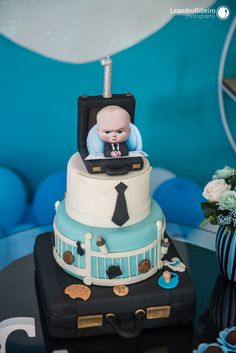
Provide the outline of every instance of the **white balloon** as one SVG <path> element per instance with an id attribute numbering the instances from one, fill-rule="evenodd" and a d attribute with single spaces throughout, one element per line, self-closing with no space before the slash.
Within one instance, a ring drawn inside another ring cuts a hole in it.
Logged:
<path id="1" fill-rule="evenodd" d="M 151 0 L 140 1 L 134 0 L 13 0 L 0 0 L 0 30 L 2 34 L 16 43 L 24 47 L 50 58 L 71 63 L 83 63 L 97 60 L 104 56 L 113 54 L 123 50 L 137 43 L 161 28 L 173 18 L 170 8 L 201 7 L 206 7 L 213 3 L 213 0 L 191 0 L 191 5 L 188 0 L 167 0 L 163 1 Z M 113 41 L 112 49 L 108 53 L 108 49 Z"/>
<path id="2" fill-rule="evenodd" d="M 153 194 L 157 187 L 158 187 L 164 182 L 168 180 L 176 177 L 176 175 L 172 172 L 169 170 L 162 168 L 152 168 L 151 175 L 150 189 L 151 195 Z"/>

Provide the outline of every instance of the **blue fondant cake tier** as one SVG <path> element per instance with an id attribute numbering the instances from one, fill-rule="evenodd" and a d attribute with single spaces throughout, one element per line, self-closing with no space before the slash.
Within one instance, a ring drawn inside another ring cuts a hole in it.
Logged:
<path id="1" fill-rule="evenodd" d="M 77 222 L 66 214 L 64 200 L 57 209 L 54 225 L 55 240 L 54 255 L 56 261 L 63 269 L 72 275 L 82 280 L 87 284 L 92 284 L 108 286 L 113 286 L 117 284 L 129 284 L 144 280 L 154 274 L 161 265 L 164 252 L 162 246 L 164 225 L 162 229 L 155 223 L 164 224 L 164 216 L 160 207 L 155 201 L 152 201 L 150 214 L 143 221 L 130 226 L 118 228 L 101 228 L 88 226 Z"/>
<path id="2" fill-rule="evenodd" d="M 102 236 L 110 252 L 119 252 L 130 251 L 142 248 L 148 245 L 155 240 L 157 231 L 156 226 L 156 220 L 164 221 L 164 215 L 159 205 L 152 199 L 151 206 L 151 210 L 149 216 L 142 221 L 131 226 L 118 228 L 103 228 L 88 226 L 75 221 L 66 214 L 64 200 L 59 207 L 55 219 L 55 223 L 57 228 L 61 234 L 70 239 L 76 241 L 84 242 L 84 235 L 89 232 L 93 234 L 93 238 L 91 240 L 91 249 L 95 251 L 99 251 L 99 248 L 96 243 L 97 236 Z"/>

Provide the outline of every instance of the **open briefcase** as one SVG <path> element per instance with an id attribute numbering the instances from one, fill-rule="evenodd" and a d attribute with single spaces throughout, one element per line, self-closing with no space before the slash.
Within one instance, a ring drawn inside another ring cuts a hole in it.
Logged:
<path id="1" fill-rule="evenodd" d="M 105 107 L 115 105 L 124 108 L 129 113 L 131 125 L 134 124 L 135 114 L 135 98 L 131 93 L 121 94 L 111 94 L 111 61 L 109 57 L 106 57 L 104 63 L 104 90 L 102 95 L 96 96 L 90 96 L 84 95 L 79 97 L 78 102 L 77 146 L 88 172 L 92 174 L 96 174 L 105 173 L 110 176 L 127 174 L 130 171 L 137 171 L 143 169 L 143 160 L 141 156 L 130 156 L 119 158 L 105 158 L 101 159 L 98 157 L 94 156 L 88 159 L 89 153 L 87 142 L 88 135 L 96 128 L 96 118 L 99 111 Z"/>

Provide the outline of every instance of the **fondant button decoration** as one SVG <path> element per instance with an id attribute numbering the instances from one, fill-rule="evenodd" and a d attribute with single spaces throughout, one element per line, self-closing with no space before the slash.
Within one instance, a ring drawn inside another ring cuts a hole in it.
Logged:
<path id="1" fill-rule="evenodd" d="M 69 265 L 73 264 L 74 260 L 74 257 L 70 251 L 65 251 L 63 254 L 63 259 L 65 263 Z"/>
<path id="2" fill-rule="evenodd" d="M 118 285 L 114 287 L 113 288 L 114 295 L 115 293 L 118 296 L 126 296 L 129 292 L 129 288 L 127 286 L 123 285 Z"/>
<path id="3" fill-rule="evenodd" d="M 138 268 L 138 269 L 140 273 L 146 273 L 150 270 L 151 266 L 151 264 L 149 260 L 147 259 L 142 260 L 140 263 L 139 261 Z"/>
<path id="4" fill-rule="evenodd" d="M 72 299 L 76 299 L 79 298 L 85 301 L 88 300 L 91 295 L 91 290 L 87 286 L 78 284 L 74 284 L 65 288 L 65 294 L 69 295 Z"/>

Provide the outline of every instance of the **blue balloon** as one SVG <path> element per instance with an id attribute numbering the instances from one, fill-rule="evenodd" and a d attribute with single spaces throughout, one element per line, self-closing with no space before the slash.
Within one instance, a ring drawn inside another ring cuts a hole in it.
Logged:
<path id="1" fill-rule="evenodd" d="M 33 204 L 33 212 L 35 221 L 37 225 L 46 225 L 52 223 L 55 215 L 55 203 L 58 199 L 60 201 L 64 198 L 64 194 L 66 190 L 66 171 L 61 171 L 51 175 L 44 180 L 39 186 L 34 199 Z"/>
<path id="2" fill-rule="evenodd" d="M 150 184 L 150 192 L 152 196 L 153 194 L 153 193 L 156 189 L 158 187 L 164 182 L 168 180 L 176 177 L 176 175 L 172 172 L 169 170 L 163 168 L 159 168 L 153 167 L 151 171 Z"/>
<path id="3" fill-rule="evenodd" d="M 202 188 L 192 180 L 179 177 L 175 177 L 177 178 L 170 179 L 160 185 L 155 191 L 153 195 L 154 199 L 160 204 L 168 222 L 170 222 L 197 227 L 199 226 L 203 219 L 203 215 L 200 204 L 204 201 L 202 194 Z"/>
<path id="4" fill-rule="evenodd" d="M 29 223 L 22 223 L 18 225 L 17 225 L 14 227 L 9 230 L 11 231 L 8 231 L 8 235 L 10 235 L 21 232 L 31 229 L 36 227 L 36 225 Z"/>
<path id="5" fill-rule="evenodd" d="M 26 208 L 25 213 L 23 218 L 22 223 L 31 224 L 35 224 L 35 220 L 34 215 L 33 205 L 27 205 Z"/>
<path id="6" fill-rule="evenodd" d="M 0 167 L 0 196 L 1 194 L 0 201 L 0 228 L 2 228 L 5 233 L 15 225 L 21 222 L 25 211 L 26 203 L 26 191 L 24 186 L 22 182 L 18 176 L 12 171 L 4 167 Z"/>
<path id="7" fill-rule="evenodd" d="M 0 228 L 0 239 L 6 236 L 7 234 L 3 231 L 4 230 Z"/>

